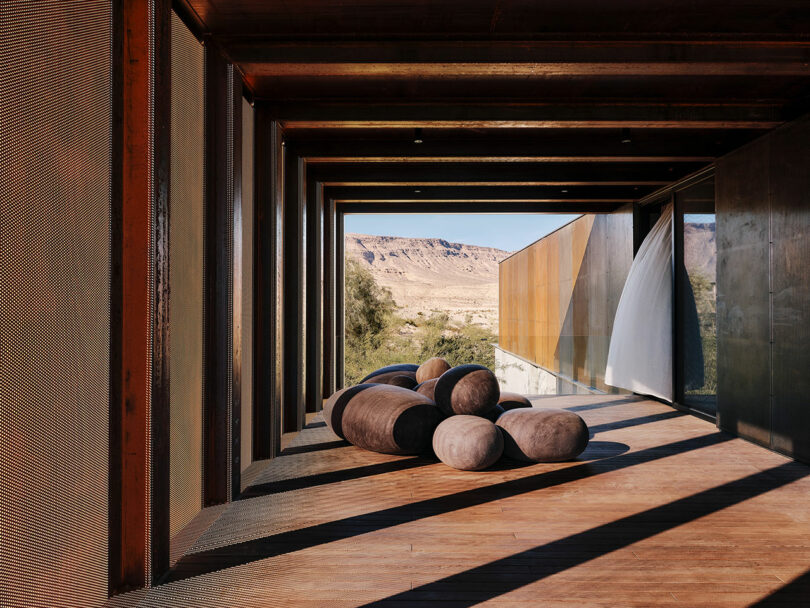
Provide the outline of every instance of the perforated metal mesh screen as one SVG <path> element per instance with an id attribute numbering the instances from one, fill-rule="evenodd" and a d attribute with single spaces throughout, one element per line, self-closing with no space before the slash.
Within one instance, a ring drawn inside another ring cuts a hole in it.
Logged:
<path id="1" fill-rule="evenodd" d="M 204 169 L 204 48 L 177 16 L 172 13 L 171 66 L 171 155 L 170 226 L 170 370 L 170 532 L 173 537 L 200 511 L 202 502 L 202 391 L 203 369 L 203 239 Z"/>
<path id="2" fill-rule="evenodd" d="M 242 356 L 241 369 L 242 375 L 241 404 L 241 465 L 243 472 L 252 461 L 253 353 L 253 217 L 254 210 L 253 201 L 253 161 L 254 123 L 253 108 L 244 98 L 242 104 L 242 333 Z"/>
<path id="3" fill-rule="evenodd" d="M 111 3 L 107 0 L 0 1 L 0 285 L 0 575 L 0 606 L 92 606 L 101 604 L 107 596 L 110 267 Z"/>

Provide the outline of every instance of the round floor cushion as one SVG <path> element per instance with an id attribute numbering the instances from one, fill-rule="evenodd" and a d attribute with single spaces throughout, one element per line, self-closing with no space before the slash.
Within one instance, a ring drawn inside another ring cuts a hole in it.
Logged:
<path id="1" fill-rule="evenodd" d="M 520 408 L 507 411 L 499 417 L 496 423 L 504 432 L 504 455 L 514 459 L 533 462 L 555 462 L 573 459 L 586 448 L 589 438 L 588 428 L 583 419 L 575 413 L 565 410 L 557 409 Z"/>
<path id="2" fill-rule="evenodd" d="M 330 409 L 330 419 L 333 430 L 354 445 L 372 451 L 391 454 L 418 454 L 430 451 L 433 433 L 443 416 L 430 399 L 412 390 L 384 384 L 366 384 L 350 388 L 337 397 L 335 405 Z"/>
<path id="3" fill-rule="evenodd" d="M 505 411 L 501 405 L 495 405 L 494 407 L 480 415 L 482 417 L 494 423 Z"/>
<path id="4" fill-rule="evenodd" d="M 415 364 L 397 364 L 388 366 L 375 370 L 362 379 L 360 383 L 375 383 L 388 384 L 393 379 L 399 376 L 408 376 L 415 379 L 417 370 L 419 366 Z"/>
<path id="5" fill-rule="evenodd" d="M 413 390 L 427 397 L 432 400 L 434 400 L 434 395 L 435 387 L 438 381 L 438 378 L 434 378 L 423 382 L 417 385 Z"/>
<path id="6" fill-rule="evenodd" d="M 433 435 L 433 449 L 439 459 L 448 466 L 462 470 L 479 470 L 487 468 L 496 462 L 502 456 L 504 445 L 504 439 L 501 431 L 496 425 L 482 417 L 469 415 L 456 415 L 448 418 L 439 424 Z"/>
<path id="7" fill-rule="evenodd" d="M 417 380 L 412 376 L 403 374 L 399 374 L 390 378 L 386 383 L 392 386 L 396 386 L 412 390 L 417 386 Z"/>
<path id="8" fill-rule="evenodd" d="M 452 368 L 444 373 L 437 382 L 434 393 L 434 400 L 441 410 L 448 415 L 459 414 L 482 415 L 492 409 L 498 402 L 500 391 L 496 377 L 489 369 L 480 365 L 468 364 Z"/>
<path id="9" fill-rule="evenodd" d="M 422 383 L 428 380 L 438 378 L 452 367 L 445 359 L 438 357 L 432 357 L 420 365 L 416 372 L 416 379 L 418 383 Z"/>
<path id="10" fill-rule="evenodd" d="M 343 414 L 347 405 L 356 394 L 377 385 L 376 384 L 364 383 L 339 390 L 331 395 L 324 404 L 322 414 L 325 422 L 332 431 L 341 438 L 345 439 L 342 428 L 342 422 Z"/>
<path id="11" fill-rule="evenodd" d="M 524 396 L 518 393 L 501 391 L 498 403 L 504 410 L 508 410 L 520 408 L 529 408 L 533 407 L 530 401 Z"/>

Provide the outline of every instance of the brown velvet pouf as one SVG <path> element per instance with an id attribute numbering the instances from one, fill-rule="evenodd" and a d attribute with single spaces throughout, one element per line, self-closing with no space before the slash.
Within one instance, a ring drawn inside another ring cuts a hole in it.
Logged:
<path id="1" fill-rule="evenodd" d="M 452 367 L 441 357 L 432 357 L 420 365 L 416 372 L 416 379 L 418 383 L 422 383 L 428 380 L 438 378 L 444 373 Z"/>
<path id="2" fill-rule="evenodd" d="M 384 384 L 363 384 L 338 391 L 324 405 L 324 418 L 334 432 L 354 445 L 368 450 L 391 454 L 417 454 L 429 451 L 434 430 L 443 417 L 431 400 L 411 390 Z"/>
<path id="3" fill-rule="evenodd" d="M 520 408 L 529 408 L 533 407 L 530 401 L 524 396 L 520 394 L 512 392 L 505 392 L 501 391 L 498 403 L 504 410 L 508 410 Z"/>
<path id="4" fill-rule="evenodd" d="M 504 445 L 502 432 L 495 424 L 481 417 L 468 415 L 456 415 L 448 418 L 438 425 L 433 436 L 433 449 L 439 459 L 448 466 L 462 470 L 479 470 L 487 468 L 496 462 L 502 454 Z"/>
<path id="5" fill-rule="evenodd" d="M 496 376 L 487 368 L 480 365 L 469 364 L 455 367 L 447 371 L 439 378 L 434 391 L 434 400 L 441 410 L 448 415 L 459 414 L 482 415 L 492 409 L 498 402 L 500 391 Z"/>
<path id="6" fill-rule="evenodd" d="M 504 432 L 504 455 L 514 459 L 533 462 L 555 462 L 573 459 L 586 448 L 589 438 L 588 428 L 583 419 L 575 413 L 559 409 L 520 408 L 508 411 L 501 415 L 496 423 Z"/>
<path id="7" fill-rule="evenodd" d="M 482 417 L 494 423 L 505 411 L 503 407 L 499 405 L 495 405 L 493 408 L 479 415 Z"/>
<path id="8" fill-rule="evenodd" d="M 403 388 L 414 390 L 418 384 L 416 379 L 412 376 L 403 374 L 399 374 L 390 378 L 386 384 L 393 386 L 397 386 Z"/>
<path id="9" fill-rule="evenodd" d="M 434 400 L 434 395 L 435 387 L 438 381 L 438 378 L 434 378 L 421 383 L 416 386 L 413 390 L 429 398 L 429 399 Z"/>
<path id="10" fill-rule="evenodd" d="M 388 384 L 394 378 L 398 376 L 408 376 L 415 379 L 417 370 L 419 366 L 415 364 L 397 364 L 388 366 L 375 370 L 362 379 L 360 383 L 377 383 Z"/>

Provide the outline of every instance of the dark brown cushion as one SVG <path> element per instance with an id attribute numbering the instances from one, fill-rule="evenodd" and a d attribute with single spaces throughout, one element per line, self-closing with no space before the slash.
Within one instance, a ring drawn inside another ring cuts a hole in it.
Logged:
<path id="1" fill-rule="evenodd" d="M 589 438 L 588 428 L 583 419 L 575 413 L 560 409 L 518 408 L 506 412 L 499 417 L 496 423 L 504 432 L 504 454 L 513 459 L 535 462 L 553 462 L 569 460 L 579 455 L 587 446 Z"/>
<path id="2" fill-rule="evenodd" d="M 339 391 L 328 400 L 324 407 L 324 418 L 335 433 L 356 446 L 373 451 L 392 454 L 416 454 L 430 451 L 433 432 L 443 416 L 431 400 L 412 390 L 384 384 L 370 384 L 366 383 Z"/>
<path id="3" fill-rule="evenodd" d="M 365 383 L 341 389 L 331 395 L 328 400 L 324 403 L 322 414 L 325 422 L 332 431 L 341 438 L 345 439 L 342 429 L 342 419 L 344 410 L 351 399 L 358 393 L 375 385 L 376 384 Z"/>
<path id="4" fill-rule="evenodd" d="M 444 373 L 452 367 L 443 358 L 435 357 L 429 359 L 420 365 L 416 372 L 416 379 L 418 383 L 422 383 L 428 380 L 438 378 Z"/>
<path id="5" fill-rule="evenodd" d="M 448 466 L 462 470 L 479 470 L 487 468 L 496 462 L 502 454 L 504 443 L 502 433 L 496 425 L 482 417 L 467 415 L 456 415 L 448 418 L 438 425 L 433 436 L 433 449 L 439 459 Z"/>
<path id="6" fill-rule="evenodd" d="M 417 386 L 417 381 L 413 376 L 400 374 L 394 376 L 388 380 L 387 384 L 392 386 L 396 386 L 412 390 Z"/>
<path id="7" fill-rule="evenodd" d="M 434 394 L 436 383 L 438 382 L 438 378 L 434 378 L 421 383 L 416 386 L 413 390 L 427 397 L 432 400 L 434 400 Z"/>
<path id="8" fill-rule="evenodd" d="M 378 383 L 387 383 L 387 381 L 397 375 L 409 375 L 415 378 L 416 376 L 416 372 L 419 366 L 415 364 L 396 364 L 380 368 L 372 372 L 362 379 L 360 383 L 367 383 L 371 382 Z M 380 380 L 379 377 L 385 377 L 384 381 Z"/>
<path id="9" fill-rule="evenodd" d="M 529 408 L 533 407 L 530 401 L 524 396 L 518 393 L 501 391 L 499 400 L 498 402 L 504 410 L 509 410 L 519 408 Z"/>
<path id="10" fill-rule="evenodd" d="M 490 410 L 498 403 L 500 391 L 496 376 L 487 368 L 480 365 L 469 364 L 452 368 L 446 372 L 439 378 L 434 391 L 434 399 L 439 408 L 448 415 L 459 414 L 481 415 Z"/>
<path id="11" fill-rule="evenodd" d="M 480 416 L 494 423 L 505 411 L 503 407 L 499 405 L 495 405 L 494 407 L 482 414 Z"/>

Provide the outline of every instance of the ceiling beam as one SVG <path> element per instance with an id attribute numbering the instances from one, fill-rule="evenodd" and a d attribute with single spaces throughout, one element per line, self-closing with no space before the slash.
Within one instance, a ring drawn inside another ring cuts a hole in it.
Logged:
<path id="1" fill-rule="evenodd" d="M 565 214 L 578 213 L 611 213 L 623 205 L 619 204 L 584 202 L 568 202 L 564 204 L 551 202 L 517 202 L 511 201 L 489 202 L 477 202 L 453 200 L 435 200 L 427 201 L 397 203 L 391 202 L 384 203 L 335 201 L 336 210 L 343 213 L 372 213 L 376 214 L 387 213 L 461 213 L 465 214 L 476 213 L 561 213 Z"/>
<path id="2" fill-rule="evenodd" d="M 417 187 L 409 186 L 378 186 L 360 185 L 358 186 L 324 186 L 324 197 L 339 200 L 366 200 L 375 202 L 390 201 L 416 201 L 449 200 L 453 199 L 469 201 L 501 201 L 506 200 L 528 202 L 567 202 L 571 201 L 622 202 L 637 200 L 656 190 L 656 186 L 623 186 L 619 187 L 599 186 L 569 186 L 565 187 L 537 186 L 447 186 L 421 185 Z"/>
<path id="3" fill-rule="evenodd" d="M 319 164 L 307 167 L 307 174 L 328 185 L 342 185 L 365 184 L 410 186 L 415 185 L 507 185 L 542 186 L 572 185 L 643 186 L 665 185 L 703 167 L 706 163 L 683 162 L 679 163 L 532 163 L 511 162 L 507 163 L 418 163 Z"/>
<path id="4" fill-rule="evenodd" d="M 520 128 L 543 129 L 555 128 L 594 129 L 648 128 L 665 129 L 772 129 L 788 119 L 780 106 L 764 103 L 713 103 L 709 104 L 624 102 L 562 103 L 509 103 L 505 104 L 465 103 L 430 104 L 426 103 L 300 103 L 264 103 L 263 107 L 273 119 L 281 121 L 285 130 L 306 129 L 487 129 Z"/>
<path id="5" fill-rule="evenodd" d="M 220 42 L 227 48 L 233 61 L 257 67 L 265 75 L 361 75 L 363 67 L 371 68 L 367 75 L 373 75 L 376 70 L 394 75 L 411 73 L 414 69 L 421 74 L 444 73 L 442 66 L 454 66 L 454 71 L 468 74 L 585 75 L 761 75 L 771 73 L 787 75 L 806 75 L 810 61 L 810 41 L 726 40 L 679 41 L 667 40 L 652 41 L 592 40 L 565 41 L 541 40 L 487 40 L 283 41 L 259 37 L 219 37 Z"/>

